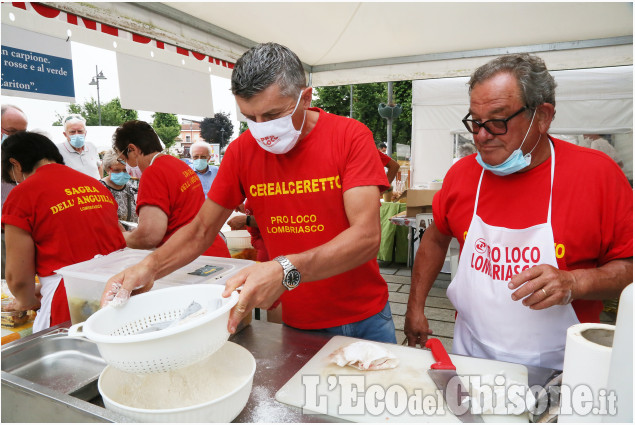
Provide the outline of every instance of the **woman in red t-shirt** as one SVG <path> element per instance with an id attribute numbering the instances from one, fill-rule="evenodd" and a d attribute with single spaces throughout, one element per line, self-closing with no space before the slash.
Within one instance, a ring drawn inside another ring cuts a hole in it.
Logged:
<path id="1" fill-rule="evenodd" d="M 108 190 L 95 179 L 66 166 L 56 146 L 46 137 L 36 133 L 20 132 L 6 139 L 2 146 L 2 179 L 6 182 L 18 184 L 9 194 L 3 207 L 2 218 L 7 250 L 5 276 L 10 290 L 16 299 L 8 308 L 16 311 L 40 308 L 33 326 L 35 332 L 71 319 L 63 279 L 55 271 L 63 267 L 88 260 L 99 254 L 104 255 L 125 247 L 125 241 L 118 225 L 117 204 Z M 34 281 L 36 273 L 39 277 L 41 288 L 38 295 Z"/>
<path id="2" fill-rule="evenodd" d="M 196 173 L 184 162 L 169 155 L 163 154 L 159 138 L 150 125 L 143 121 L 131 120 L 118 127 L 113 137 L 113 147 L 119 155 L 118 162 L 134 167 L 138 166 L 143 173 L 140 180 L 136 206 L 140 224 L 135 230 L 123 233 L 129 248 L 149 249 L 161 246 L 179 229 L 192 221 L 205 201 L 201 183 Z M 230 252 L 221 236 L 217 235 L 212 245 L 202 255 L 230 258 Z"/>

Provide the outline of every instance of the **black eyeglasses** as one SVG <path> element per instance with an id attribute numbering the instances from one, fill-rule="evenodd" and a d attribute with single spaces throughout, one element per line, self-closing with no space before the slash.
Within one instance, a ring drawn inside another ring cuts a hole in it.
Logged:
<path id="1" fill-rule="evenodd" d="M 477 120 L 467 119 L 470 114 L 469 112 L 462 120 L 463 123 L 468 131 L 473 134 L 478 134 L 482 126 L 486 131 L 493 135 L 503 135 L 507 133 L 507 122 L 527 109 L 525 106 L 507 118 L 505 119 L 493 119 L 482 122 Z"/>

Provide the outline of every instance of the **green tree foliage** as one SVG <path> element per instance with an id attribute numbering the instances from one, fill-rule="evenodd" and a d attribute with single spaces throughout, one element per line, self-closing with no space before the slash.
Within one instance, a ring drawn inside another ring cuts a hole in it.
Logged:
<path id="1" fill-rule="evenodd" d="M 153 125 L 156 129 L 156 127 L 181 127 L 180 122 L 179 124 L 178 117 L 174 114 L 157 112 L 152 115 L 153 121 Z"/>
<path id="2" fill-rule="evenodd" d="M 115 98 L 107 103 L 101 105 L 101 120 L 103 126 L 118 126 L 127 121 L 131 120 L 138 119 L 138 115 L 137 111 L 122 108 L 119 98 Z M 79 114 L 83 116 L 86 121 L 86 126 L 95 126 L 99 125 L 99 110 L 96 99 L 92 98 L 83 104 L 70 104 L 65 114 L 56 113 L 57 119 L 52 125 L 61 127 L 63 118 L 70 114 Z"/>
<path id="3" fill-rule="evenodd" d="M 181 130 L 181 126 L 176 115 L 168 113 L 157 112 L 152 115 L 153 121 L 153 128 L 167 149 L 174 145 L 176 139 L 180 134 Z"/>
<path id="4" fill-rule="evenodd" d="M 228 113 L 218 112 L 211 118 L 206 118 L 200 123 L 201 131 L 201 137 L 209 143 L 219 143 L 221 149 L 225 146 L 233 134 L 234 129 Z"/>
<path id="5" fill-rule="evenodd" d="M 387 121 L 380 117 L 377 110 L 379 103 L 387 103 L 387 83 L 370 83 L 353 85 L 353 118 L 365 124 L 372 131 L 377 144 L 387 140 Z M 412 98 L 412 81 L 401 81 L 393 83 L 393 102 L 403 105 L 403 112 L 397 119 L 393 120 L 393 152 L 395 152 L 394 143 L 410 144 L 412 127 L 412 116 L 411 112 Z M 348 117 L 350 113 L 350 85 L 344 86 L 322 87 L 315 88 L 318 98 L 313 101 L 313 105 L 321 108 L 328 112 Z"/>

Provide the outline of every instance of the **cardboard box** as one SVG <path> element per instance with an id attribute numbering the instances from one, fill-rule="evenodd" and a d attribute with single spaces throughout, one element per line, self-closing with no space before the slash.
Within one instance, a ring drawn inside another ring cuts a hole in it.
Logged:
<path id="1" fill-rule="evenodd" d="M 439 190 L 419 189 L 408 189 L 406 197 L 408 207 L 427 206 L 432 206 L 433 197 Z"/>
<path id="2" fill-rule="evenodd" d="M 432 206 L 407 206 L 406 213 L 406 217 L 414 217 L 418 214 L 427 213 L 432 213 Z"/>

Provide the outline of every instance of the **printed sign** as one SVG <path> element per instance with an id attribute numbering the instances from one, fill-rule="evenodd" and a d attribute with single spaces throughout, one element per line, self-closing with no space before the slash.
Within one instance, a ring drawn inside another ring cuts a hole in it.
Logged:
<path id="1" fill-rule="evenodd" d="M 75 101 L 74 85 L 70 42 L 60 39 L 3 24 L 2 29 L 2 71 L 1 75 L 2 95 L 15 96 L 58 101 L 71 102 Z"/>

